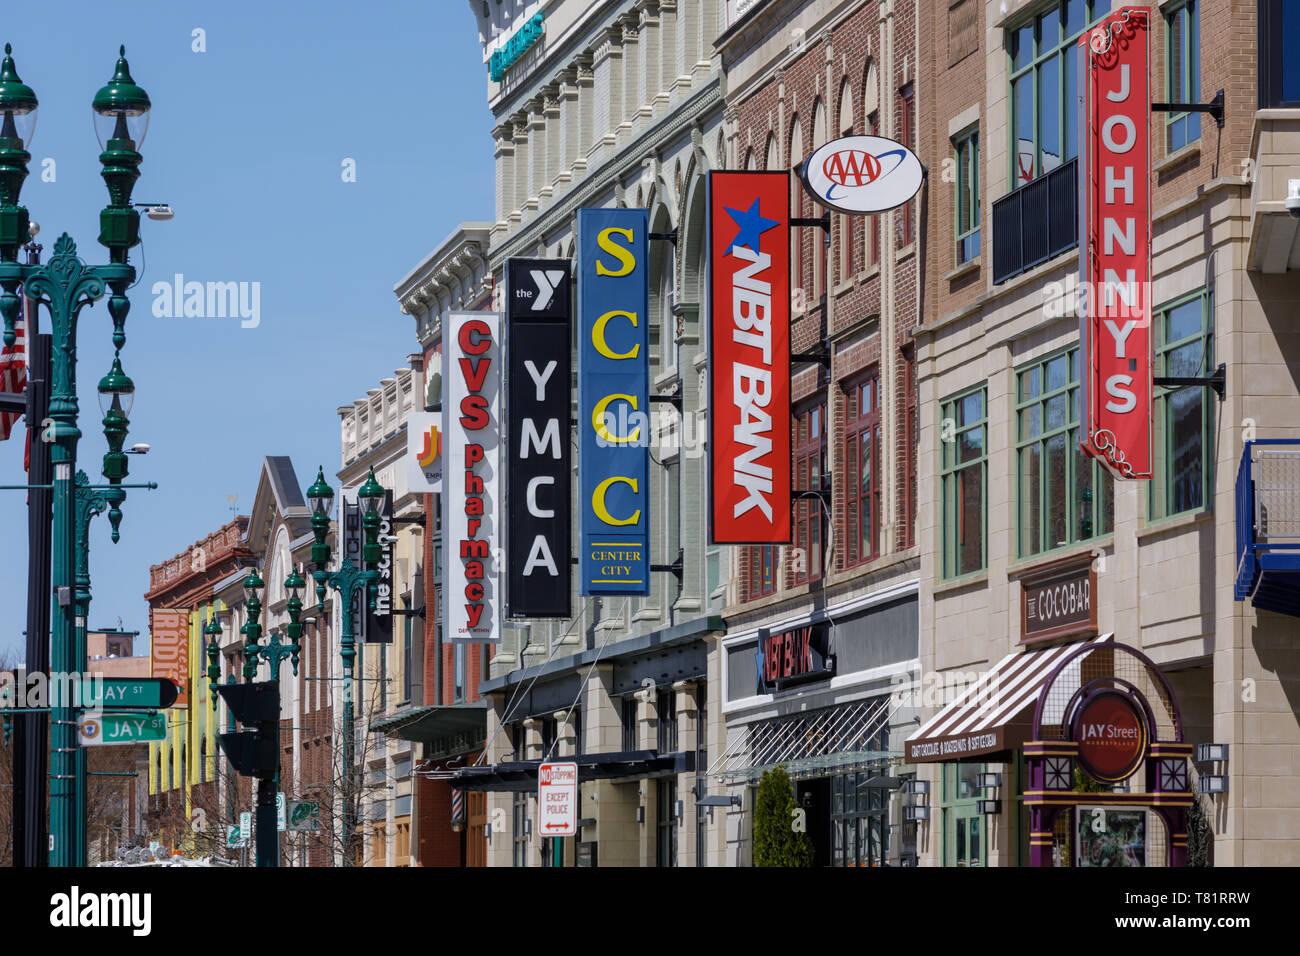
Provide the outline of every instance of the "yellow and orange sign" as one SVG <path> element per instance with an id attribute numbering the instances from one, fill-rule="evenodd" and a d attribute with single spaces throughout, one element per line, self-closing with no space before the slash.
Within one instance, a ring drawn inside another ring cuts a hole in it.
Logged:
<path id="1" fill-rule="evenodd" d="M 169 678 L 179 686 L 178 696 L 173 706 L 187 708 L 189 701 L 189 667 L 188 656 L 190 611 L 183 609 L 152 609 L 151 614 L 150 647 L 152 676 Z"/>

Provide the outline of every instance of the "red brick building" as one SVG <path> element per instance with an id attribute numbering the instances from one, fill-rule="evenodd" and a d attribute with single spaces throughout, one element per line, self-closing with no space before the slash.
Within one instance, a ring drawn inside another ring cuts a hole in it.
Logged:
<path id="1" fill-rule="evenodd" d="M 793 545 L 735 548 L 724 649 L 729 743 L 737 780 L 771 762 L 759 741 L 781 729 L 773 707 L 793 695 L 826 726 L 856 726 L 855 733 L 831 745 L 844 768 L 884 766 L 882 753 L 898 715 L 868 681 L 854 694 L 831 694 L 831 682 L 865 670 L 877 675 L 905 671 L 915 659 L 918 553 L 915 540 L 917 400 L 912 332 L 920 320 L 919 285 L 923 237 L 917 232 L 924 192 L 897 210 L 865 217 L 830 212 L 830 230 L 800 225 L 791 229 L 791 353 L 827 353 L 830 365 L 796 362 L 791 375 L 793 490 L 830 492 L 826 501 L 805 498 L 794 503 Z M 717 43 L 728 80 L 729 168 L 789 171 L 792 218 L 822 215 L 797 175 L 803 161 L 818 147 L 844 134 L 878 135 L 917 149 L 917 10 L 914 2 L 776 2 L 728 5 L 732 17 Z M 788 765 L 810 816 L 818 864 L 851 865 L 897 862 L 914 854 L 900 825 L 869 844 L 845 841 L 857 821 L 832 814 L 831 790 L 841 795 L 852 774 L 829 773 L 800 749 Z M 745 664 L 768 635 L 813 627 L 832 668 L 825 678 L 793 692 L 753 685 Z M 867 635 L 889 648 L 874 655 L 866 650 Z M 890 800 L 882 791 L 875 813 Z"/>

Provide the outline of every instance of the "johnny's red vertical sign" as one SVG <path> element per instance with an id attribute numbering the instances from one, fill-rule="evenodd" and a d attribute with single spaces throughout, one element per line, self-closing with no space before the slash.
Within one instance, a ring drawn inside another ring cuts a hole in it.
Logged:
<path id="1" fill-rule="evenodd" d="M 709 176 L 710 352 L 709 424 L 711 540 L 715 543 L 788 543 L 791 538 L 790 371 L 789 342 L 789 175 L 785 172 L 710 172 Z"/>
<path id="2" fill-rule="evenodd" d="M 1082 85 L 1081 105 L 1083 140 L 1080 161 L 1081 303 L 1082 409 L 1081 448 L 1119 478 L 1150 478 L 1152 474 L 1152 376 L 1149 160 L 1150 94 L 1148 87 L 1149 12 L 1144 8 L 1122 8 L 1079 39 Z"/>

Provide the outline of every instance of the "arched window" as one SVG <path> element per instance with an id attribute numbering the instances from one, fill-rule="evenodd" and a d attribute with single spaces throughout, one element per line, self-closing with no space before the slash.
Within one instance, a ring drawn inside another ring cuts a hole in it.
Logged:
<path id="1" fill-rule="evenodd" d="M 834 218 L 838 226 L 838 255 L 836 259 L 837 278 L 842 282 L 852 278 L 855 257 L 854 251 L 859 217 L 842 214 Z M 840 93 L 838 131 L 840 135 L 851 135 L 854 131 L 852 86 L 849 79 L 845 78 L 842 84 Z"/>
<path id="2" fill-rule="evenodd" d="M 746 151 L 744 166 L 743 164 L 743 169 L 748 170 L 755 170 L 755 158 L 753 149 L 751 148 Z"/>
<path id="3" fill-rule="evenodd" d="M 790 177 L 791 185 L 791 217 L 802 217 L 807 215 L 804 190 L 797 174 L 799 165 L 803 157 L 803 139 L 800 121 L 797 115 L 791 119 L 787 159 L 787 166 L 796 173 Z M 796 228 L 790 230 L 792 246 L 791 252 L 792 306 L 797 311 L 802 311 L 807 305 L 807 285 L 804 273 L 803 244 L 803 234 L 806 230 Z"/>
<path id="4" fill-rule="evenodd" d="M 774 133 L 769 133 L 765 156 L 765 164 L 764 168 L 768 170 L 775 170 L 780 167 L 778 151 L 777 139 Z"/>
<path id="5" fill-rule="evenodd" d="M 812 294 L 814 299 L 820 299 L 824 291 L 826 246 L 824 230 L 816 229 L 809 229 L 812 248 Z M 828 142 L 826 110 L 822 100 L 818 99 L 814 106 L 813 135 L 812 151 Z M 825 210 L 810 202 L 810 210 L 805 215 L 816 216 Z"/>
<path id="6" fill-rule="evenodd" d="M 864 134 L 876 136 L 881 135 L 879 101 L 879 87 L 877 71 L 874 61 L 868 59 L 864 73 L 863 102 Z M 880 244 L 880 215 L 876 214 L 869 217 L 864 244 L 863 263 L 865 268 L 873 266 L 879 262 Z"/>
<path id="7" fill-rule="evenodd" d="M 849 79 L 845 78 L 842 84 L 839 102 L 839 114 L 838 129 L 841 134 L 850 134 L 853 130 L 854 123 L 853 114 L 852 87 Z"/>
<path id="8" fill-rule="evenodd" d="M 658 292 L 660 309 L 660 318 L 661 371 L 676 369 L 676 346 L 675 342 L 676 318 L 673 313 L 673 274 L 674 264 L 672 254 L 665 249 Z"/>

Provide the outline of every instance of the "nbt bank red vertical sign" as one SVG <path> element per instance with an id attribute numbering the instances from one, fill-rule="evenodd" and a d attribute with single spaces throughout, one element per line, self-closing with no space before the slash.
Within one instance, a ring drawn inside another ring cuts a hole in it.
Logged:
<path id="1" fill-rule="evenodd" d="M 711 540 L 715 543 L 789 543 L 791 535 L 790 369 L 789 342 L 789 178 L 786 172 L 712 172 L 709 176 L 709 248 L 711 302 L 709 419 Z"/>
<path id="2" fill-rule="evenodd" d="M 1150 478 L 1152 474 L 1152 376 L 1149 160 L 1150 96 L 1148 85 L 1149 14 L 1145 8 L 1122 8 L 1079 38 L 1082 146 L 1080 160 L 1081 353 L 1086 364 L 1081 375 L 1083 427 L 1079 439 L 1084 452 L 1097 459 L 1117 478 Z"/>

